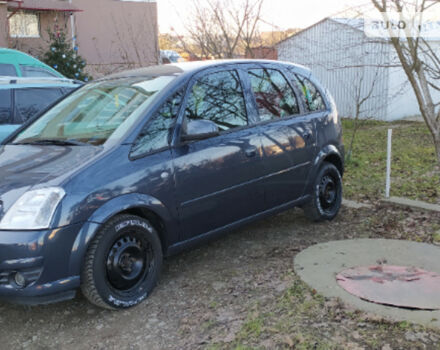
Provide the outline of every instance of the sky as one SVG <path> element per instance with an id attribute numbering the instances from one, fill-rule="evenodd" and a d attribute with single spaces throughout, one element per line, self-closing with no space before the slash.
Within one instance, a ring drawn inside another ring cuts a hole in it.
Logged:
<path id="1" fill-rule="evenodd" d="M 263 10 L 263 17 L 266 22 L 274 24 L 282 30 L 290 28 L 304 28 L 311 25 L 328 16 L 336 15 L 348 7 L 369 3 L 369 1 L 363 0 L 266 0 Z M 158 5 L 159 25 L 159 29 L 161 33 L 171 32 L 170 28 L 174 27 L 176 31 L 182 30 L 182 17 L 184 20 L 188 12 L 188 0 L 157 0 Z"/>

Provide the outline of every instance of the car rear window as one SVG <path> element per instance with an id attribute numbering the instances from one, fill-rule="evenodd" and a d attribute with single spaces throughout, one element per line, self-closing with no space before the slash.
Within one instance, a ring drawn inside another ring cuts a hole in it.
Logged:
<path id="1" fill-rule="evenodd" d="M 29 66 L 25 65 L 20 65 L 21 72 L 23 77 L 58 77 L 56 74 L 42 67 Z"/>
<path id="2" fill-rule="evenodd" d="M 29 88 L 25 89 L 15 89 L 15 123 L 23 123 L 25 122 L 46 108 L 64 95 L 63 94 L 60 88 Z"/>
<path id="3" fill-rule="evenodd" d="M 260 118 L 263 121 L 281 118 L 299 114 L 299 106 L 295 94 L 284 76 L 277 70 L 263 68 L 265 69 L 253 69 L 249 70 L 249 73 L 252 89 L 254 93 L 259 112 Z"/>
<path id="4" fill-rule="evenodd" d="M 7 89 L 9 90 L 0 90 L 0 125 L 3 124 L 7 124 L 11 123 L 11 90 Z"/>
<path id="5" fill-rule="evenodd" d="M 17 73 L 14 65 L 10 64 L 8 64 L 0 63 L 0 76 L 17 76 Z"/>

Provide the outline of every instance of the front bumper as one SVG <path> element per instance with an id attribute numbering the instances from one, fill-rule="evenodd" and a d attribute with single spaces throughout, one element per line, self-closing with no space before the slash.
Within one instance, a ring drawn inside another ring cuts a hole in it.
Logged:
<path id="1" fill-rule="evenodd" d="M 80 276 L 71 274 L 70 263 L 75 239 L 82 225 L 78 224 L 56 229 L 40 231 L 0 231 L 0 299 L 28 304 L 45 303 L 75 297 L 75 291 L 80 285 Z M 25 280 L 25 285 L 17 285 L 15 278 L 18 272 Z"/>

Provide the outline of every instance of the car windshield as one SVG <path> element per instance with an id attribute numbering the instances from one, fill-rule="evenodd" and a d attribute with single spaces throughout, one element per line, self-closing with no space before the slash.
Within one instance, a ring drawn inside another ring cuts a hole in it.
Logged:
<path id="1" fill-rule="evenodd" d="M 81 145 L 86 144 L 101 145 L 110 140 L 119 140 L 136 121 L 151 102 L 154 96 L 166 87 L 175 77 L 171 76 L 160 76 L 148 78 L 128 78 L 92 83 L 76 91 L 49 110 L 26 128 L 13 140 L 12 144 L 35 144 L 48 145 L 52 144 L 61 145 Z"/>

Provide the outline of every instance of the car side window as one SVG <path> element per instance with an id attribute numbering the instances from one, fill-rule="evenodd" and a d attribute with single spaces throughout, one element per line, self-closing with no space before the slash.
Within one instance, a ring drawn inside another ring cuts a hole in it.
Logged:
<path id="1" fill-rule="evenodd" d="M 298 89 L 301 90 L 303 100 L 308 110 L 308 111 L 312 112 L 316 111 L 325 110 L 326 106 L 323 99 L 321 94 L 315 85 L 308 79 L 299 75 L 295 75 L 295 81 L 298 85 Z"/>
<path id="2" fill-rule="evenodd" d="M 263 68 L 265 69 L 250 69 L 248 73 L 250 77 L 251 86 L 255 96 L 260 118 L 263 121 L 272 120 L 299 114 L 299 106 L 295 94 L 284 76 L 277 70 Z"/>
<path id="3" fill-rule="evenodd" d="M 12 76 L 16 77 L 17 75 L 17 73 L 14 65 L 10 64 L 6 64 L 0 63 L 0 76 Z"/>
<path id="4" fill-rule="evenodd" d="M 244 97 L 239 75 L 236 71 L 222 71 L 220 72 L 212 73 L 205 76 L 198 80 L 193 86 L 188 97 L 188 101 L 185 111 L 185 117 L 191 120 L 198 119 L 210 120 L 216 124 L 221 132 L 238 127 L 247 126 L 247 116 Z"/>
<path id="5" fill-rule="evenodd" d="M 19 65 L 22 72 L 23 77 L 57 77 L 57 75 L 50 71 L 46 69 L 39 67 L 23 65 Z"/>
<path id="6" fill-rule="evenodd" d="M 21 124 L 25 122 L 40 112 L 45 109 L 50 105 L 63 96 L 61 89 L 57 88 L 26 88 L 22 89 L 15 89 L 15 123 Z"/>
<path id="7" fill-rule="evenodd" d="M 11 90 L 0 90 L 0 125 L 5 124 L 9 124 L 12 122 L 11 119 Z"/>
<path id="8" fill-rule="evenodd" d="M 183 99 L 184 90 L 180 90 L 170 97 L 160 108 L 154 115 L 150 121 L 143 128 L 133 145 L 131 156 L 134 157 L 153 152 L 166 147 L 169 145 L 169 140 L 170 132 L 176 120 L 179 109 Z"/>

